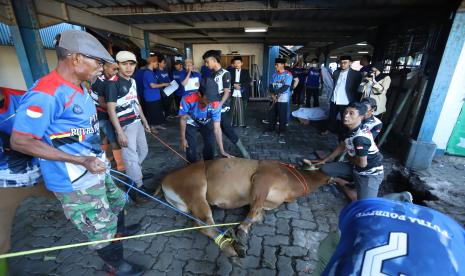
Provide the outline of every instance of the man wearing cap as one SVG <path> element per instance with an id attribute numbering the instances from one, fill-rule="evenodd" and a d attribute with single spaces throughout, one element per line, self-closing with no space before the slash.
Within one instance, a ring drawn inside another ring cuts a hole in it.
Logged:
<path id="1" fill-rule="evenodd" d="M 342 139 L 343 127 L 341 121 L 337 122 L 338 115 L 343 118 L 344 111 L 349 103 L 359 100 L 361 95 L 357 91 L 362 79 L 361 73 L 352 69 L 351 68 L 352 59 L 351 56 L 340 56 L 340 68 L 333 73 L 334 89 L 330 99 L 330 106 L 328 127 L 325 125 L 321 133 L 323 135 L 327 135 L 328 131 L 327 127 L 338 135 L 340 140 Z"/>
<path id="2" fill-rule="evenodd" d="M 202 57 L 208 67 L 212 72 L 210 76 L 206 78 L 202 78 L 201 88 L 205 94 L 209 94 L 215 91 L 220 99 L 221 107 L 221 129 L 228 138 L 240 151 L 243 157 L 250 160 L 250 156 L 239 138 L 232 127 L 230 107 L 231 100 L 230 96 L 231 92 L 231 77 L 229 72 L 221 67 L 221 51 L 217 50 L 208 50 Z"/>
<path id="3" fill-rule="evenodd" d="M 100 146 L 99 128 L 95 106 L 83 83 L 96 77 L 101 74 L 103 62 L 115 62 L 96 38 L 86 32 L 75 30 L 66 30 L 56 39 L 56 48 L 58 64 L 56 69 L 36 82 L 23 97 L 14 122 L 11 145 L 14 150 L 39 158 L 41 170 L 46 186 L 60 200 L 66 217 L 91 241 L 103 240 L 113 238 L 120 229 L 124 229 L 124 216 L 125 194 L 113 182 L 106 172 L 105 155 Z M 120 275 L 139 275 L 143 273 L 143 267 L 124 261 L 122 242 L 97 244 L 91 246 L 105 262 L 106 268 Z M 130 233 L 123 234 L 134 234 L 137 229 Z"/>
<path id="4" fill-rule="evenodd" d="M 120 69 L 119 70 L 117 81 L 109 82 L 106 88 L 106 95 L 108 111 L 110 119 L 116 131 L 118 142 L 122 149 L 122 155 L 127 174 L 135 183 L 139 187 L 146 189 L 143 185 L 143 177 L 141 164 L 145 159 L 148 153 L 148 147 L 144 130 L 150 133 L 150 127 L 138 102 L 137 89 L 135 81 L 132 77 L 137 63 L 136 57 L 132 52 L 126 51 L 119 51 L 116 56 L 116 60 Z M 137 200 L 136 196 L 130 192 L 130 195 Z"/>
<path id="5" fill-rule="evenodd" d="M 290 90 L 293 79 L 291 72 L 285 70 L 285 66 L 286 60 L 283 58 L 275 58 L 275 66 L 276 72 L 272 76 L 272 83 L 270 84 L 269 91 L 271 93 L 272 101 L 272 105 L 268 114 L 269 118 L 268 117 L 269 122 L 268 131 L 273 132 L 275 129 L 278 116 L 279 120 L 279 135 L 283 138 L 286 131 L 287 117 L 288 103 L 290 99 Z M 281 143 L 285 143 L 284 139 L 280 139 L 279 142 Z"/>
<path id="6" fill-rule="evenodd" d="M 241 56 L 235 56 L 232 60 L 233 69 L 230 70 L 231 77 L 233 81 L 233 112 L 232 110 L 233 124 L 235 126 L 239 126 L 246 127 L 246 120 L 245 118 L 247 105 L 250 94 L 251 78 L 248 70 L 242 69 L 243 63 Z"/>

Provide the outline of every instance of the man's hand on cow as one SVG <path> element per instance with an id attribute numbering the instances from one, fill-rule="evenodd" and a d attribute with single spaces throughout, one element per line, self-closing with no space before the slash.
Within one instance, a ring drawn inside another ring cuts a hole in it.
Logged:
<path id="1" fill-rule="evenodd" d="M 303 162 L 308 165 L 313 166 L 318 165 L 322 165 L 326 163 L 326 161 L 321 159 L 313 160 L 303 159 Z"/>
<path id="2" fill-rule="evenodd" d="M 84 156 L 80 159 L 79 164 L 83 166 L 87 169 L 87 170 L 93 174 L 97 174 L 104 173 L 106 169 L 105 163 L 99 159 L 95 157 L 91 156 Z"/>
<path id="3" fill-rule="evenodd" d="M 181 139 L 180 147 L 181 145 L 181 150 L 185 152 L 188 147 L 189 147 L 188 144 L 187 140 L 184 138 Z"/>
<path id="4" fill-rule="evenodd" d="M 233 158 L 236 156 L 231 155 L 228 153 L 224 151 L 222 153 L 221 151 L 221 155 L 224 157 L 229 158 Z"/>

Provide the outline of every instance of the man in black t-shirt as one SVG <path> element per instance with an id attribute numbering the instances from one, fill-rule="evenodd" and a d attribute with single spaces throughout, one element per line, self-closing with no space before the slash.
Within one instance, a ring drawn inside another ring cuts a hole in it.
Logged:
<path id="1" fill-rule="evenodd" d="M 377 197 L 379 187 L 384 177 L 384 169 L 382 163 L 383 157 L 375 143 L 371 132 L 364 127 L 362 123 L 364 116 L 367 111 L 367 106 L 359 102 L 351 102 L 344 112 L 343 123 L 347 130 L 344 139 L 334 151 L 328 156 L 321 160 L 317 160 L 312 162 L 304 159 L 305 164 L 319 165 L 322 172 L 332 177 L 341 178 L 342 181 L 337 181 L 338 184 L 348 183 L 344 180 L 353 180 L 356 186 L 357 194 L 343 186 L 344 190 L 352 200 L 359 199 L 363 199 L 373 197 Z M 345 151 L 350 162 L 335 162 L 325 163 L 333 160 Z"/>
<path id="2" fill-rule="evenodd" d="M 200 89 L 204 91 L 209 90 L 218 91 L 218 99 L 222 105 L 221 118 L 221 127 L 222 131 L 232 143 L 236 145 L 245 159 L 250 159 L 250 156 L 239 138 L 232 127 L 230 107 L 231 97 L 230 99 L 231 91 L 231 77 L 229 71 L 222 68 L 220 63 L 221 55 L 221 51 L 217 50 L 208 50 L 203 56 L 205 63 L 212 72 L 210 76 L 202 78 Z"/>
<path id="3" fill-rule="evenodd" d="M 113 81 L 107 83 L 105 96 L 106 98 L 109 117 L 115 129 L 117 136 L 117 140 L 122 149 L 122 156 L 126 168 L 126 172 L 139 188 L 143 185 L 143 177 L 141 165 L 148 153 L 148 148 L 146 138 L 144 131 L 150 132 L 150 128 L 148 124 L 138 101 L 137 89 L 135 80 L 131 78 L 136 66 L 136 58 L 133 53 L 126 51 L 120 51 L 116 56 L 116 60 L 120 68 L 117 80 Z"/>
<path id="4" fill-rule="evenodd" d="M 99 127 L 101 135 L 101 142 L 102 148 L 106 153 L 107 158 L 114 166 L 115 164 L 118 171 L 123 171 L 125 170 L 120 147 L 116 140 L 116 135 L 112 123 L 110 122 L 107 110 L 107 106 L 105 97 L 106 83 L 109 81 L 115 81 L 117 78 L 118 68 L 118 64 L 114 63 L 105 63 L 103 67 L 103 74 L 96 79 L 92 84 L 91 88 L 91 97 L 93 98 L 97 111 L 97 116 L 99 123 Z M 114 165 L 112 161 L 114 161 Z"/>

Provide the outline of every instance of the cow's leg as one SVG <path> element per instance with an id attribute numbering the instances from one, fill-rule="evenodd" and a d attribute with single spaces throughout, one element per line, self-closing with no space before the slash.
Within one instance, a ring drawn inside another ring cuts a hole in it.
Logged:
<path id="1" fill-rule="evenodd" d="M 238 240 L 238 244 L 236 247 L 236 251 L 238 252 L 239 256 L 244 255 L 247 248 L 247 244 L 249 233 L 250 228 L 253 223 L 262 221 L 263 217 L 263 210 L 264 204 L 268 195 L 270 186 L 269 183 L 271 183 L 272 179 L 265 175 L 261 176 L 256 174 L 253 180 L 250 196 L 251 201 L 249 213 L 245 219 L 238 227 L 236 234 Z"/>
<path id="2" fill-rule="evenodd" d="M 192 214 L 197 218 L 209 225 L 215 224 L 213 218 L 211 209 L 205 197 L 206 196 L 195 196 L 192 198 L 195 203 L 192 207 Z M 221 233 L 212 228 L 206 228 L 199 230 L 204 234 L 209 237 L 215 240 Z M 236 251 L 231 244 L 225 244 L 221 249 L 230 257 L 235 257 L 238 255 Z M 204 226 L 199 223 L 195 222 L 199 226 Z"/>

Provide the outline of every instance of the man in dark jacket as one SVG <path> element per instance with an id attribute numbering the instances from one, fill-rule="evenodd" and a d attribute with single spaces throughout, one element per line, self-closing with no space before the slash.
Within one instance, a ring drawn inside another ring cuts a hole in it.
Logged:
<path id="1" fill-rule="evenodd" d="M 345 109 L 350 102 L 358 101 L 360 97 L 359 93 L 357 91 L 362 79 L 360 72 L 351 69 L 352 58 L 349 56 L 340 56 L 340 68 L 333 73 L 334 85 L 334 89 L 331 98 L 329 99 L 330 103 L 329 119 L 328 128 L 340 136 L 342 132 L 342 124 L 336 120 L 339 114 L 341 119 Z M 328 134 L 328 130 L 324 128 L 321 134 L 324 135 Z"/>

